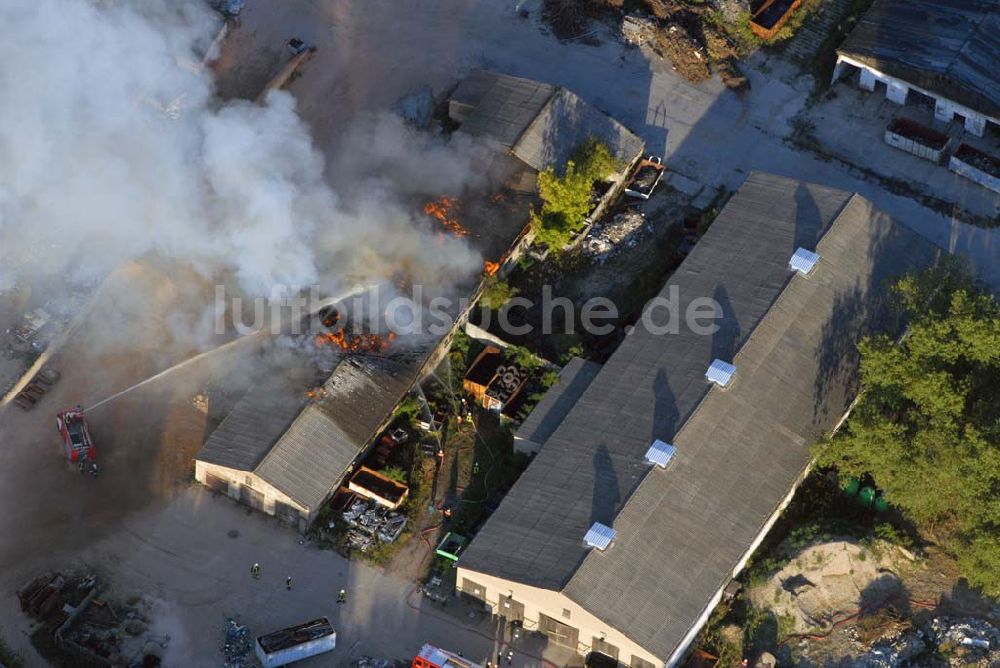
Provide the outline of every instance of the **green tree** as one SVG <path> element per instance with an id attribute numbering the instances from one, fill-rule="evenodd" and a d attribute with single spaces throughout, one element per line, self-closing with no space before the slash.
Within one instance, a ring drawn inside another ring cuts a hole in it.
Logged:
<path id="1" fill-rule="evenodd" d="M 551 248 L 558 249 L 567 244 L 591 210 L 594 183 L 606 179 L 618 169 L 618 163 L 607 146 L 592 137 L 576 148 L 560 176 L 552 166 L 538 174 L 539 194 L 543 202 L 541 210 L 532 214 L 532 224 L 537 240 L 546 244 Z"/>
<path id="2" fill-rule="evenodd" d="M 860 343 L 862 397 L 842 432 L 817 447 L 819 464 L 835 466 L 845 475 L 871 474 L 889 500 L 925 529 L 931 529 L 955 554 L 967 579 L 993 597 L 1000 597 L 1000 361 L 1000 304 L 973 281 L 966 269 L 950 261 L 924 273 L 906 276 L 895 285 L 896 300 L 911 324 L 900 343 L 880 334 Z"/>
<path id="3" fill-rule="evenodd" d="M 492 275 L 487 278 L 484 283 L 484 289 L 481 298 L 481 303 L 488 308 L 495 310 L 499 309 L 511 299 L 518 294 L 518 290 L 510 285 L 509 282 L 498 275 Z"/>

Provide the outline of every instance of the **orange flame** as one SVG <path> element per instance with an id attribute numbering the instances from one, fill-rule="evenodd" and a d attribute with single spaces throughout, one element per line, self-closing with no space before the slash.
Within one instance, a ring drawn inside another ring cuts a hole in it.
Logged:
<path id="1" fill-rule="evenodd" d="M 463 227 L 454 216 L 452 210 L 458 203 L 458 199 L 442 196 L 436 200 L 426 203 L 424 207 L 424 213 L 438 220 L 445 229 L 456 237 L 464 237 L 470 234 L 469 230 Z"/>
<path id="2" fill-rule="evenodd" d="M 491 276 L 495 275 L 500 268 L 501 264 L 498 262 L 494 262 L 486 260 L 484 264 L 484 270 L 487 275 Z"/>
<path id="3" fill-rule="evenodd" d="M 490 202 L 495 205 L 504 202 L 506 198 L 504 193 L 500 192 L 495 194 L 490 197 Z"/>
<path id="4" fill-rule="evenodd" d="M 342 331 L 319 334 L 314 339 L 317 346 L 321 347 L 329 345 L 335 346 L 346 352 L 355 353 L 378 353 L 385 352 L 390 348 L 396 337 L 396 333 L 390 332 L 385 338 L 373 333 L 363 334 L 348 334 Z"/>

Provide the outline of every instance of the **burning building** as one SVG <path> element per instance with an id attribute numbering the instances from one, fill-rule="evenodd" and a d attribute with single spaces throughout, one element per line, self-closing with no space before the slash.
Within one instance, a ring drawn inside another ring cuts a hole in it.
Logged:
<path id="1" fill-rule="evenodd" d="M 338 362 L 325 378 L 317 376 L 314 359 L 300 359 L 300 370 L 280 369 L 245 394 L 209 437 L 196 457 L 196 480 L 248 506 L 280 518 L 305 530 L 325 503 L 358 468 L 389 421 L 397 404 L 446 352 L 451 336 L 424 337 L 418 346 L 396 351 L 391 337 L 379 338 L 368 334 L 325 331 L 314 337 L 312 346 L 333 351 Z M 546 84 L 479 71 L 461 82 L 451 97 L 450 116 L 462 124 L 459 131 L 478 139 L 481 172 L 506 179 L 504 193 L 460 199 L 449 192 L 424 203 L 422 212 L 441 236 L 462 238 L 484 257 L 483 274 L 491 275 L 513 256 L 512 249 L 524 239 L 534 194 L 534 174 L 550 165 L 561 165 L 578 145 L 592 135 L 604 141 L 623 164 L 632 165 L 642 153 L 643 143 L 637 136 L 569 91 Z M 510 371 L 486 382 L 481 401 L 496 410 L 515 404 L 525 385 L 522 374 Z M 454 323 L 459 324 L 465 315 L 456 312 Z M 511 187 L 526 182 L 527 190 Z"/>
<path id="2" fill-rule="evenodd" d="M 286 371 L 248 391 L 209 437 L 196 457 L 196 479 L 211 489 L 305 530 L 325 501 L 333 495 L 347 475 L 358 468 L 369 447 L 374 434 L 387 424 L 397 403 L 414 385 L 424 358 L 412 355 L 382 356 L 345 356 L 319 388 L 302 391 L 310 386 L 311 360 L 303 359 L 298 374 Z"/>

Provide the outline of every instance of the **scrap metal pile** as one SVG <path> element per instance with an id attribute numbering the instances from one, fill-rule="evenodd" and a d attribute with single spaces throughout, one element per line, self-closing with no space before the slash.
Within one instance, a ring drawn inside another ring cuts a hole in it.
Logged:
<path id="1" fill-rule="evenodd" d="M 927 665 L 928 653 L 941 655 L 949 666 L 963 666 L 967 665 L 990 666 L 1000 665 L 1000 630 L 981 619 L 971 618 L 957 619 L 945 617 L 936 617 L 920 628 L 913 628 L 876 642 L 869 650 L 855 659 L 852 665 L 864 668 L 899 668 L 916 665 Z"/>
<path id="2" fill-rule="evenodd" d="M 351 528 L 347 535 L 347 543 L 351 549 L 366 552 L 378 543 L 385 544 L 393 543 L 398 539 L 406 525 L 408 519 L 399 512 L 391 511 L 373 501 L 359 499 L 352 502 L 342 514 L 343 519 Z"/>
<path id="3" fill-rule="evenodd" d="M 151 623 L 149 603 L 140 597 L 135 597 L 126 603 L 115 603 L 98 597 L 97 578 L 92 574 L 49 573 L 33 580 L 17 592 L 21 609 L 27 615 L 39 621 L 43 629 L 52 636 L 59 655 L 51 658 L 72 658 L 75 666 L 85 659 L 86 664 L 108 666 L 157 665 L 170 638 L 151 635 L 149 631 Z"/>
<path id="4" fill-rule="evenodd" d="M 248 628 L 237 623 L 234 619 L 230 618 L 227 622 L 225 630 L 225 642 L 222 650 L 224 657 L 224 668 L 243 668 L 254 664 L 252 656 L 254 647 Z"/>
<path id="5" fill-rule="evenodd" d="M 643 234 L 652 230 L 652 226 L 641 212 L 630 209 L 616 215 L 609 221 L 603 221 L 595 225 L 588 233 L 583 243 L 583 253 L 600 261 L 605 260 L 620 248 L 631 248 L 635 246 Z"/>

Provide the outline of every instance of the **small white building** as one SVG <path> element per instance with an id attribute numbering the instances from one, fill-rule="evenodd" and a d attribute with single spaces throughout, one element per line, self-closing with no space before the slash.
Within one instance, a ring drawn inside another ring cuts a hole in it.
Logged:
<path id="1" fill-rule="evenodd" d="M 861 88 L 872 92 L 883 85 L 887 99 L 900 105 L 917 102 L 918 97 L 933 106 L 936 120 L 950 122 L 958 118 L 969 133 L 981 137 L 990 123 L 1000 133 L 1000 68 L 997 64 L 1000 53 L 1000 3 L 996 0 L 971 0 L 959 3 L 940 2 L 936 0 L 876 0 L 845 41 L 837 50 L 837 62 L 832 81 L 849 76 L 854 77 Z"/>

